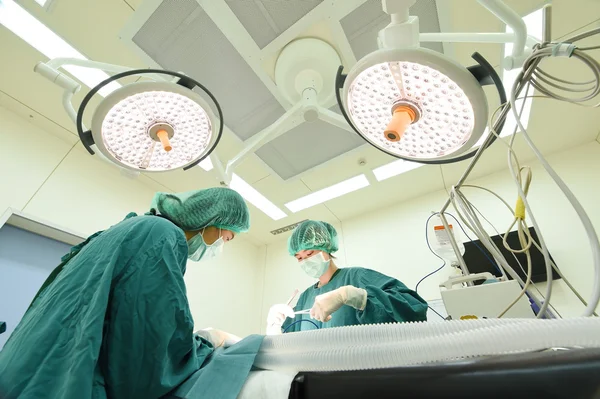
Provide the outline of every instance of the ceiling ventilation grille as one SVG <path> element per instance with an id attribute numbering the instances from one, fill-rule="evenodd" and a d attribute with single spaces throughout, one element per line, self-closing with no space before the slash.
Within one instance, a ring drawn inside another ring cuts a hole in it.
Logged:
<path id="1" fill-rule="evenodd" d="M 288 225 L 272 231 L 271 232 L 272 235 L 277 235 L 293 230 L 300 224 L 306 221 L 306 219 L 296 223 Z"/>

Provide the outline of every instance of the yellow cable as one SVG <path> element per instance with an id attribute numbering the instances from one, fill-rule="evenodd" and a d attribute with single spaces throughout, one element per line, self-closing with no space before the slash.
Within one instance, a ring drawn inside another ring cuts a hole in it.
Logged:
<path id="1" fill-rule="evenodd" d="M 526 216 L 526 210 L 525 205 L 522 198 L 520 196 L 517 200 L 514 213 L 515 213 L 515 218 L 522 220 L 524 220 Z"/>

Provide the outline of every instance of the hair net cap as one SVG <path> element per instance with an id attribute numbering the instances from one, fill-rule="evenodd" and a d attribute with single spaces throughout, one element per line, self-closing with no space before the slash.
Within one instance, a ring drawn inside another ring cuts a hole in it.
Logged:
<path id="1" fill-rule="evenodd" d="M 288 241 L 288 251 L 292 256 L 303 250 L 320 250 L 330 254 L 338 250 L 338 242 L 337 233 L 333 226 L 325 222 L 308 220 L 298 225 L 291 236 Z"/>
<path id="2" fill-rule="evenodd" d="M 239 193 L 231 189 L 223 187 L 216 187 L 207 189 L 172 194 L 168 193 L 156 193 L 151 207 L 186 231 L 195 231 L 210 226 L 228 230 L 237 233 L 244 232 L 249 229 L 249 210 L 244 200 Z"/>

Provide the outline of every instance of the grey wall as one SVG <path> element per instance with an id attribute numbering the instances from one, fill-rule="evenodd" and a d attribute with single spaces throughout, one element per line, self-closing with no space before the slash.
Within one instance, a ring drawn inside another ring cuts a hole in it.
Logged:
<path id="1" fill-rule="evenodd" d="M 69 251 L 70 245 L 51 239 L 5 224 L 0 230 L 0 321 L 5 321 L 7 325 L 6 333 L 0 334 L 0 350 L 22 317 L 34 296 L 51 271 L 60 263 L 60 258 Z"/>

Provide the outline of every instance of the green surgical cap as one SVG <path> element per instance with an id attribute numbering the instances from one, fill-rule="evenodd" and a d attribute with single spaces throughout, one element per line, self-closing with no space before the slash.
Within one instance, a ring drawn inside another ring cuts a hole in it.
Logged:
<path id="1" fill-rule="evenodd" d="M 156 193 L 151 207 L 186 231 L 195 231 L 210 226 L 228 230 L 236 233 L 245 232 L 249 229 L 249 210 L 244 200 L 239 193 L 231 189 L 222 187 L 205 189 L 173 194 L 167 193 Z"/>
<path id="2" fill-rule="evenodd" d="M 338 250 L 338 244 L 337 233 L 333 226 L 325 222 L 311 220 L 307 220 L 298 225 L 291 236 L 288 241 L 288 251 L 293 256 L 303 250 L 320 250 L 330 254 Z"/>

